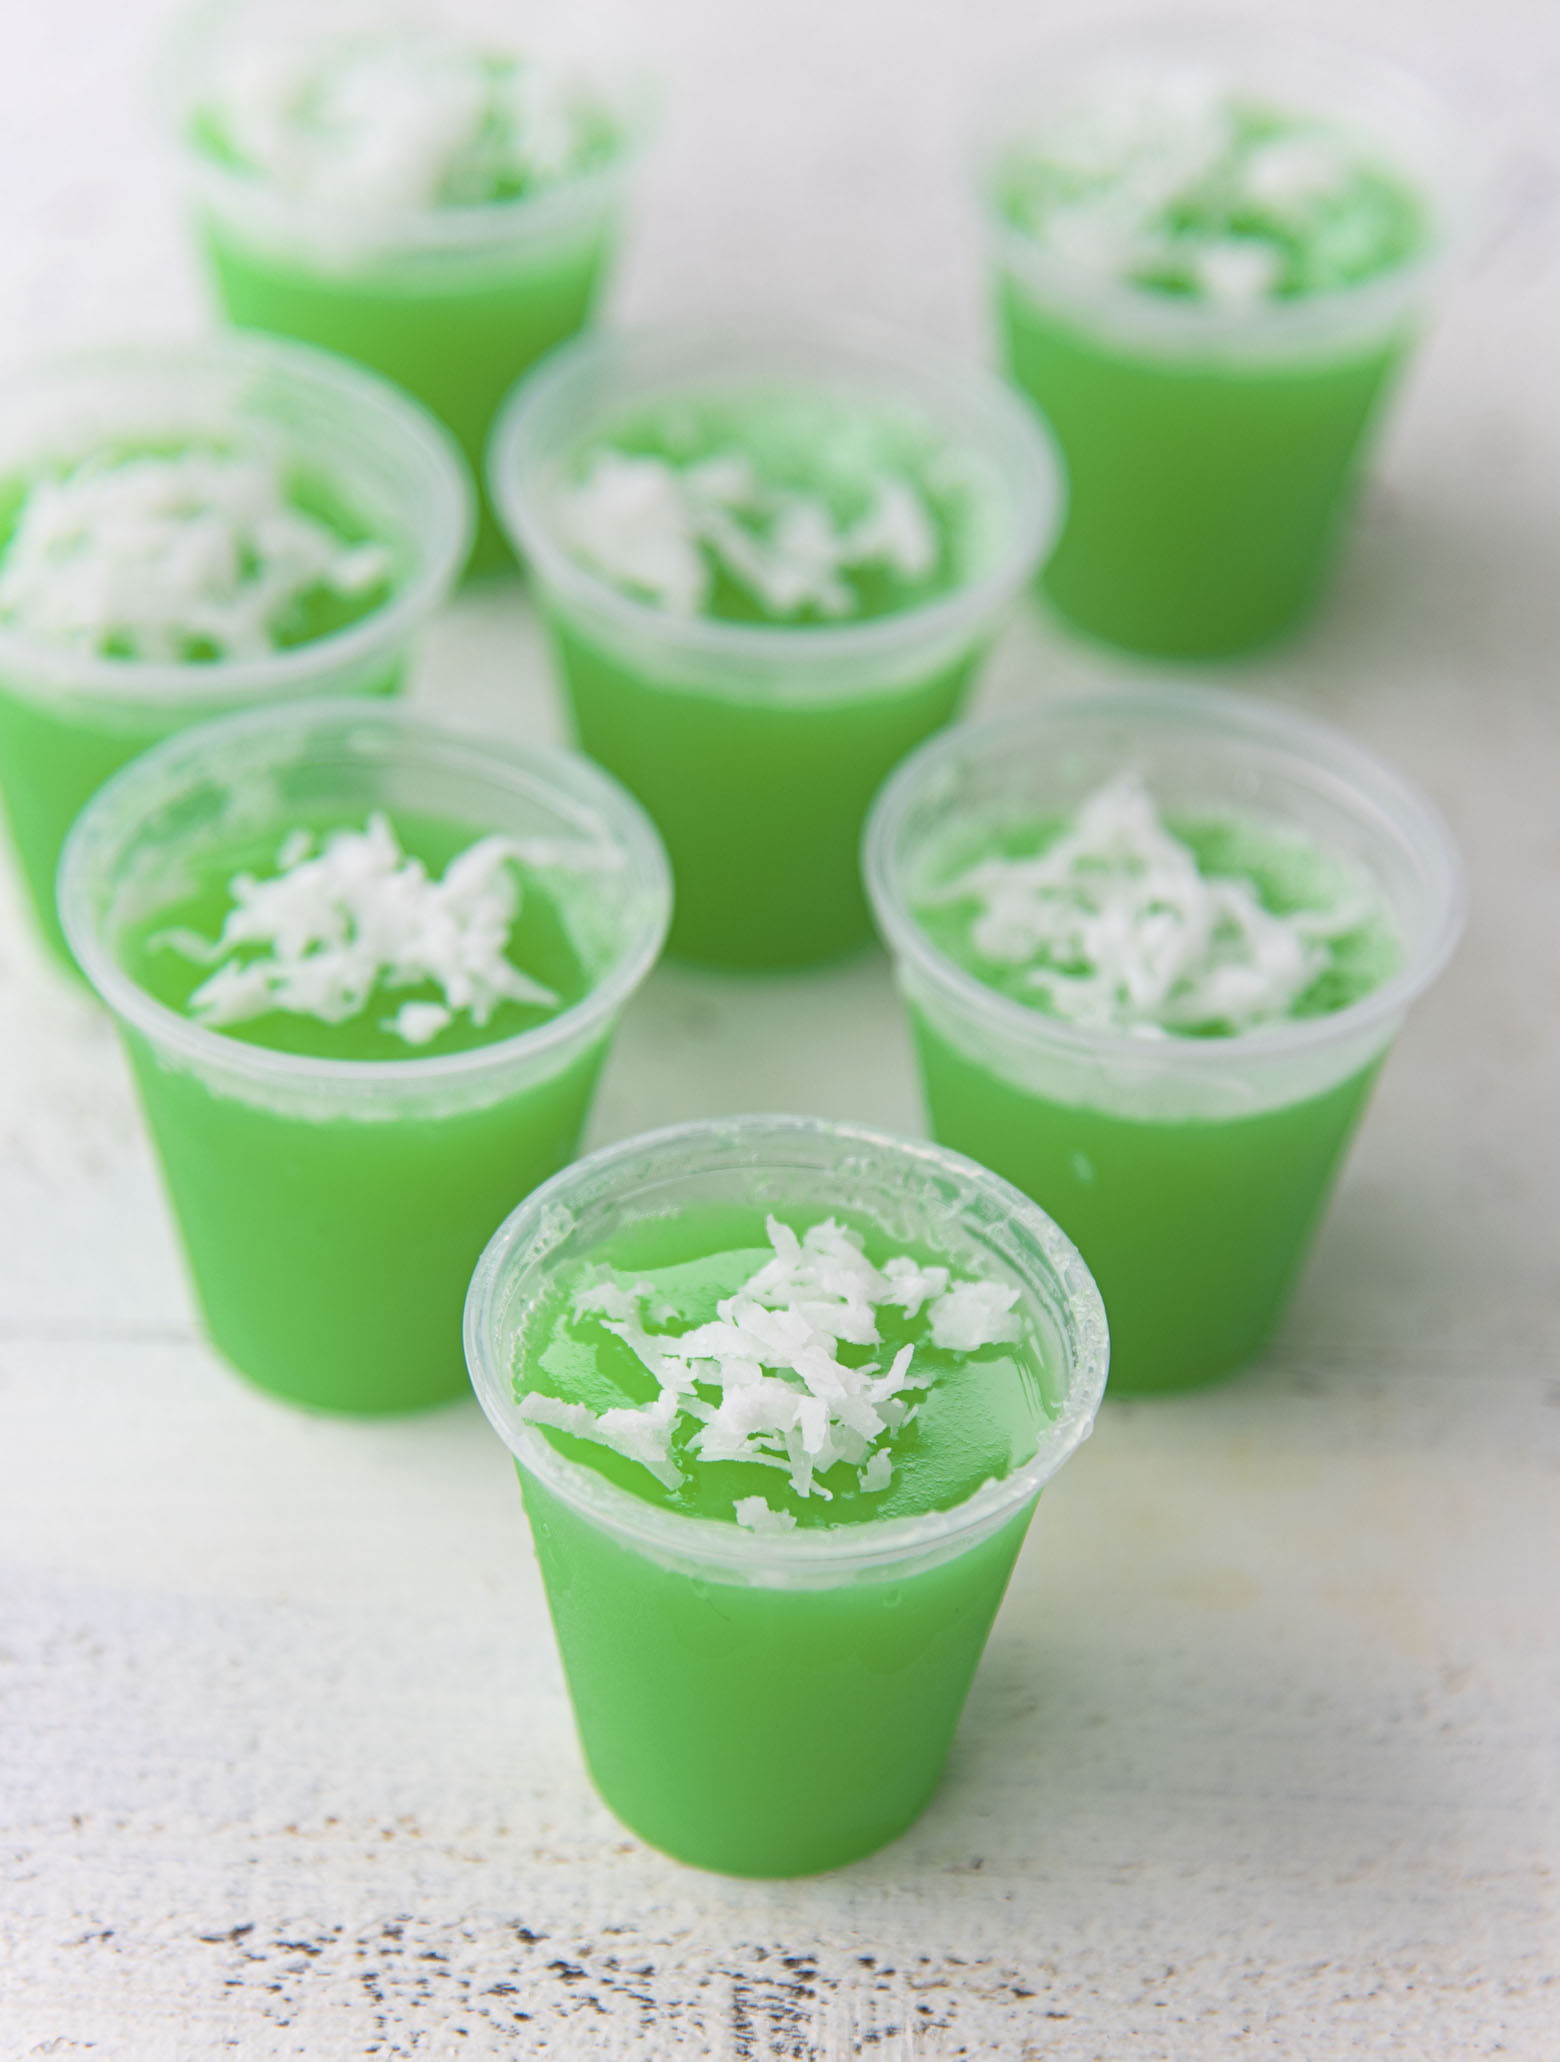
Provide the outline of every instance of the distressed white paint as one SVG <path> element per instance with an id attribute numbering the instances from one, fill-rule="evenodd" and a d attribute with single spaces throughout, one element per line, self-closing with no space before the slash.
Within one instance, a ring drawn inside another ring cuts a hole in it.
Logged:
<path id="1" fill-rule="evenodd" d="M 1560 75 L 1560 22 L 1536 3 L 1294 2 L 1382 42 L 1439 48 L 1472 97 L 1505 104 L 1498 151 L 1509 236 L 1464 293 L 1410 383 L 1344 580 L 1310 640 L 1225 679 L 1343 724 L 1429 786 L 1453 819 L 1475 877 L 1471 936 L 1395 1056 L 1287 1330 L 1267 1365 L 1222 1391 L 1107 1410 L 1097 1437 L 1045 1498 L 938 1800 L 897 1847 L 832 1879 L 771 1887 L 723 1883 L 667 1864 L 620 1833 L 583 1784 L 513 1480 L 473 1406 L 388 1426 L 315 1422 L 249 1393 L 199 1343 L 116 1050 L 90 1006 L 40 963 L 6 884 L 0 894 L 0 2048 L 9 2057 L 718 2056 L 1097 2058 L 1455 2058 L 1560 2054 L 1556 1570 L 1560 1504 L 1560 980 L 1556 941 L 1560 476 L 1556 150 L 1541 99 Z M 1008 0 L 648 1 L 639 10 L 676 84 L 620 303 L 637 314 L 761 299 L 854 304 L 970 341 L 978 307 L 953 181 L 953 137 L 967 82 L 1045 10 Z M 192 320 L 198 302 L 136 95 L 155 8 L 60 0 L 4 18 L 0 279 L 5 354 Z M 787 981 L 657 974 L 632 1011 L 596 1110 L 596 1139 L 702 1111 L 784 1107 L 917 1126 L 908 1052 L 880 959 Z M 434 636 L 415 699 L 516 736 L 554 729 L 552 696 L 523 603 L 503 591 L 464 598 Z M 1004 646 L 989 700 L 1123 670 L 1031 620 Z"/>

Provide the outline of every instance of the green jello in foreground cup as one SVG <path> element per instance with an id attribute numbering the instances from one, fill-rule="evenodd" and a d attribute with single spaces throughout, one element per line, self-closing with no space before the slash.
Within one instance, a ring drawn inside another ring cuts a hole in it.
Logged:
<path id="1" fill-rule="evenodd" d="M 452 430 L 477 475 L 492 419 L 505 393 L 527 366 L 588 323 L 608 269 L 628 172 L 646 129 L 645 94 L 621 72 L 530 40 L 512 12 L 464 22 L 448 10 L 393 8 L 336 0 L 231 0 L 195 11 L 170 55 L 169 100 L 200 246 L 225 315 L 238 326 L 302 338 L 365 364 L 412 392 Z M 473 562 L 479 570 L 508 563 L 505 541 L 484 506 Z"/>
<path id="2" fill-rule="evenodd" d="M 939 1148 L 811 1119 L 755 1117 L 664 1130 L 591 1155 L 539 1190 L 509 1218 L 484 1255 L 466 1306 L 467 1353 L 481 1405 L 515 1457 L 586 1761 L 601 1798 L 632 1831 L 677 1859 L 735 1875 L 791 1877 L 863 1857 L 904 1831 L 928 1802 L 1040 1489 L 1088 1434 L 1104 1385 L 1109 1347 L 1099 1295 L 1074 1249 L 1037 1207 L 987 1171 Z"/>
<path id="3" fill-rule="evenodd" d="M 1043 578 L 1048 599 L 1075 626 L 1126 649 L 1187 658 L 1239 652 L 1278 638 L 1315 605 L 1343 537 L 1370 437 L 1416 337 L 1460 226 L 1463 194 L 1446 112 L 1427 87 L 1360 53 L 1231 21 L 1107 29 L 1059 43 L 1027 76 L 1008 82 L 988 112 L 980 173 L 1004 354 L 1013 378 L 1043 413 L 1064 450 L 1071 488 L 1067 525 Z"/>
<path id="4" fill-rule="evenodd" d="M 814 334 L 774 326 L 748 331 L 655 330 L 581 339 L 521 384 L 494 431 L 489 490 L 533 578 L 582 746 L 640 797 L 667 843 L 677 887 L 670 950 L 702 964 L 766 968 L 814 963 L 850 950 L 871 935 L 855 859 L 861 824 L 874 789 L 909 748 L 955 715 L 1016 592 L 1037 568 L 1060 517 L 1060 471 L 1026 407 L 981 369 L 944 364 L 920 343 L 848 328 Z"/>
<path id="5" fill-rule="evenodd" d="M 1112 1324 L 1112 1388 L 1130 1393 L 1175 1388 L 1231 1373 L 1259 1352 L 1282 1315 L 1369 1092 L 1409 1004 L 1445 964 L 1462 926 L 1461 864 L 1442 821 L 1420 794 L 1343 737 L 1299 717 L 1224 695 L 1163 684 L 1037 703 L 932 741 L 898 771 L 874 806 L 864 850 L 869 890 L 907 1002 L 934 1135 L 1002 1173 L 1054 1215 L 1077 1243 L 1100 1286 Z"/>
<path id="6" fill-rule="evenodd" d="M 389 693 L 398 685 L 417 633 L 454 584 L 471 532 L 470 490 L 460 459 L 437 422 L 385 383 L 322 353 L 267 339 L 223 339 L 195 344 L 140 345 L 69 356 L 12 374 L 0 389 L 0 786 L 13 842 L 46 944 L 68 960 L 55 913 L 55 875 L 66 830 L 92 793 L 130 758 L 181 727 L 240 708 L 322 694 Z"/>
<path id="7" fill-rule="evenodd" d="M 620 1011 L 656 957 L 670 901 L 664 853 L 635 803 L 578 757 L 462 737 L 389 709 L 333 702 L 254 713 L 182 733 L 129 766 L 96 797 L 73 830 L 61 869 L 61 920 L 82 968 L 117 1016 L 212 1342 L 251 1381 L 297 1403 L 364 1414 L 412 1409 L 463 1393 L 460 1312 L 472 1266 L 514 1197 L 550 1177 L 573 1154 Z"/>

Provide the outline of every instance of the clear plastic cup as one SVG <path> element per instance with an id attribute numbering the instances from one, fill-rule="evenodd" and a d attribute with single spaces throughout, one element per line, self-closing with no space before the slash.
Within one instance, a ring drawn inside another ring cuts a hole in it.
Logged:
<path id="1" fill-rule="evenodd" d="M 811 1118 L 753 1116 L 662 1130 L 590 1155 L 538 1191 L 508 1218 L 482 1257 L 468 1296 L 465 1341 L 481 1405 L 515 1458 L 587 1766 L 602 1800 L 632 1831 L 681 1861 L 739 1876 L 791 1876 L 829 1869 L 868 1854 L 907 1828 L 933 1794 L 982 1649 L 1041 1489 L 1089 1434 L 1105 1383 L 1109 1345 L 1099 1296 L 1075 1249 L 1039 1209 L 989 1172 L 937 1147 Z M 1044 1368 L 1033 1458 L 953 1507 L 919 1516 L 765 1535 L 654 1505 L 566 1456 L 517 1409 L 526 1371 L 527 1328 L 552 1283 L 626 1228 L 731 1206 L 838 1210 L 1021 1289 L 1019 1306 Z"/>
<path id="2" fill-rule="evenodd" d="M 183 188 L 202 258 L 223 311 L 235 325 L 301 338 L 369 366 L 411 392 L 450 428 L 478 477 L 492 418 L 513 382 L 533 362 L 589 322 L 611 266 L 628 184 L 651 124 L 651 95 L 636 70 L 597 49 L 569 48 L 569 27 L 555 9 L 346 0 L 218 0 L 188 14 L 167 51 L 162 96 L 178 148 Z M 291 61 L 325 60 L 353 41 L 428 33 L 493 54 L 535 55 L 579 74 L 616 129 L 617 145 L 605 161 L 511 199 L 463 205 L 333 206 L 247 170 L 213 145 L 212 88 L 229 78 Z M 508 564 L 507 547 L 484 500 L 471 563 L 479 572 Z"/>
<path id="3" fill-rule="evenodd" d="M 701 964 L 760 967 L 808 964 L 841 954 L 871 935 L 856 862 L 861 822 L 876 786 L 909 748 L 955 715 L 1016 594 L 1037 569 L 1059 524 L 1065 488 L 1051 446 L 1021 402 L 982 369 L 943 360 L 917 340 L 846 326 L 815 333 L 778 324 L 748 329 L 671 329 L 601 335 L 569 346 L 518 388 L 498 422 L 489 459 L 490 493 L 535 583 L 581 744 L 641 798 L 668 844 L 678 891 L 669 949 Z M 776 395 L 827 395 L 874 422 L 890 409 L 923 426 L 966 466 L 975 513 L 960 584 L 931 601 L 860 621 L 792 624 L 677 615 L 628 595 L 578 561 L 559 536 L 554 489 L 583 443 L 632 415 L 718 398 L 737 401 Z"/>
<path id="4" fill-rule="evenodd" d="M 1461 862 L 1442 820 L 1423 796 L 1347 738 L 1301 717 L 1213 691 L 1161 684 L 1042 701 L 945 735 L 906 761 L 874 804 L 863 851 L 868 888 L 906 1000 L 934 1136 L 996 1170 L 1037 1200 L 1076 1240 L 1104 1295 L 1113 1334 L 1112 1389 L 1121 1394 L 1175 1388 L 1230 1374 L 1258 1354 L 1283 1313 L 1375 1079 L 1410 1004 L 1446 964 L 1462 928 L 1465 899 Z M 1081 800 L 1124 767 L 1140 770 L 1167 820 L 1232 818 L 1298 834 L 1371 884 L 1399 933 L 1399 963 L 1388 979 L 1346 1008 L 1221 1037 L 1141 1036 L 1079 1028 L 996 992 L 933 946 L 912 911 L 958 827 L 998 820 L 1069 820 Z"/>
<path id="5" fill-rule="evenodd" d="M 1233 18 L 1116 25 L 1058 39 L 992 93 L 982 124 L 977 175 L 1006 366 L 1057 435 L 1072 486 L 1067 523 L 1042 582 L 1048 599 L 1075 627 L 1128 650 L 1190 658 L 1230 654 L 1269 643 L 1302 621 L 1317 603 L 1345 533 L 1370 439 L 1466 231 L 1473 184 L 1451 111 L 1427 84 L 1368 53 L 1275 26 Z M 1003 209 L 1004 170 L 1073 102 L 1127 79 L 1217 80 L 1249 106 L 1328 124 L 1356 140 L 1420 199 L 1425 235 L 1419 254 L 1363 283 L 1328 291 L 1228 305 L 1143 288 L 1044 247 Z"/>
<path id="6" fill-rule="evenodd" d="M 61 920 L 80 965 L 118 1020 L 212 1342 L 251 1381 L 294 1402 L 364 1414 L 414 1409 L 464 1392 L 460 1309 L 473 1264 L 514 1197 L 548 1178 L 573 1155 L 620 1011 L 654 962 L 667 922 L 669 882 L 663 851 L 639 807 L 600 771 L 574 755 L 460 736 L 389 708 L 334 702 L 254 712 L 179 734 L 126 768 L 93 799 L 70 835 L 61 869 Z M 603 863 L 597 874 L 563 863 L 545 882 L 593 984 L 576 1004 L 527 1032 L 447 1055 L 356 1061 L 265 1049 L 197 1023 L 138 986 L 121 959 L 127 943 L 234 847 L 302 825 L 362 824 L 375 809 L 449 825 L 463 843 L 494 831 L 582 846 Z"/>
<path id="7" fill-rule="evenodd" d="M 22 482 L 35 468 L 118 448 L 174 448 L 193 442 L 277 461 L 286 472 L 321 487 L 393 553 L 395 585 L 386 603 L 340 630 L 259 658 L 168 664 L 90 655 L 46 643 L 0 623 L 0 785 L 14 845 L 44 940 L 69 963 L 55 911 L 55 876 L 65 832 L 87 799 L 112 773 L 151 744 L 186 725 L 249 706 L 317 695 L 386 694 L 397 688 L 418 632 L 452 588 L 471 535 L 471 493 L 462 462 L 446 434 L 421 408 L 377 379 L 324 354 L 280 341 L 230 338 L 192 344 L 142 345 L 66 357 L 14 374 L 0 388 L 0 482 Z"/>

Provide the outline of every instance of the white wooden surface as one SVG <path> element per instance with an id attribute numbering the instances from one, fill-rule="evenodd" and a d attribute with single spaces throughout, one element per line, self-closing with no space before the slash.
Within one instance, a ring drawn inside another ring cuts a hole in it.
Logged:
<path id="1" fill-rule="evenodd" d="M 833 1878 L 768 1888 L 683 1871 L 628 1839 L 584 1786 L 512 1476 L 473 1406 L 377 1426 L 310 1420 L 249 1392 L 201 1343 L 113 1036 L 91 1006 L 43 965 L 5 886 L 0 919 L 0 2055 L 193 2056 L 809 2056 L 1094 2058 L 1560 2056 L 1556 1576 L 1560 1525 L 1560 1039 L 1557 1035 L 1560 721 L 1560 265 L 1560 20 L 1545 0 L 1292 0 L 1290 11 L 1435 60 L 1486 123 L 1496 168 L 1497 231 L 1416 372 L 1383 455 L 1358 543 L 1323 623 L 1294 650 L 1224 677 L 1341 723 L 1427 785 L 1453 820 L 1474 874 L 1471 935 L 1390 1066 L 1291 1320 L 1267 1363 L 1224 1390 L 1107 1410 L 1097 1436 L 1045 1499 L 936 1803 L 891 1851 Z M 617 303 L 625 314 L 753 304 L 850 305 L 977 344 L 978 275 L 958 187 L 958 128 L 972 82 L 1051 16 L 1040 0 L 622 0 L 673 86 Z M 0 355 L 194 325 L 202 308 L 142 98 L 153 0 L 4 0 L 0 7 Z M 884 963 L 869 955 L 815 978 L 738 982 L 663 970 L 632 1008 L 594 1118 L 596 1140 L 698 1112 L 790 1107 L 919 1128 L 913 1081 Z M 416 699 L 509 734 L 554 730 L 552 690 L 517 592 L 463 599 L 431 640 Z M 1003 647 L 988 699 L 1117 671 L 1034 618 Z"/>

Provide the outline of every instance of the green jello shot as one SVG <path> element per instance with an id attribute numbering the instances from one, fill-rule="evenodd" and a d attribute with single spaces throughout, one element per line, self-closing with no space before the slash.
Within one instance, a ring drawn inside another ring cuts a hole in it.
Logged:
<path id="1" fill-rule="evenodd" d="M 212 1343 L 253 1383 L 293 1402 L 338 1412 L 381 1413 L 419 1409 L 465 1392 L 460 1312 L 473 1265 L 505 1211 L 572 1157 L 619 1014 L 660 949 L 670 896 L 664 853 L 637 804 L 581 758 L 460 736 L 389 709 L 338 702 L 250 713 L 182 733 L 125 768 L 93 801 L 70 836 L 61 872 L 61 920 L 82 968 L 117 1017 Z"/>
<path id="2" fill-rule="evenodd" d="M 490 492 L 534 581 L 580 744 L 642 800 L 669 847 L 677 889 L 670 950 L 689 961 L 742 969 L 816 964 L 861 944 L 871 933 L 855 858 L 870 796 L 903 753 L 956 714 L 1016 593 L 1040 563 L 1060 516 L 1063 486 L 1050 446 L 1022 403 L 982 370 L 944 363 L 919 343 L 847 328 L 818 334 L 776 329 L 610 333 L 569 345 L 519 387 L 497 425 L 489 463 Z"/>
<path id="3" fill-rule="evenodd" d="M 386 9 L 342 0 L 226 0 L 191 14 L 169 54 L 167 94 L 197 241 L 220 306 L 234 325 L 301 338 L 367 365 L 412 393 L 449 427 L 477 475 L 495 411 L 518 375 L 589 322 L 611 265 L 627 177 L 648 126 L 647 94 L 625 69 L 532 41 L 514 14 L 466 20 L 446 9 Z M 484 504 L 471 565 L 480 572 L 510 563 L 503 537 Z"/>
<path id="4" fill-rule="evenodd" d="M 898 771 L 874 806 L 864 849 L 869 891 L 906 1000 L 934 1136 L 1004 1175 L 1040 1203 L 1077 1242 L 1104 1295 L 1112 1332 L 1112 1390 L 1131 1394 L 1174 1389 L 1232 1374 L 1260 1353 L 1284 1313 L 1352 1136 L 1407 1008 L 1448 959 L 1463 923 L 1461 862 L 1430 803 L 1368 754 L 1316 723 L 1226 695 L 1167 684 L 1044 701 L 932 741 Z"/>
<path id="5" fill-rule="evenodd" d="M 95 789 L 143 749 L 186 725 L 252 705 L 352 693 L 387 695 L 397 687 L 420 629 L 451 588 L 470 540 L 471 496 L 463 465 L 446 434 L 421 408 L 376 378 L 314 350 L 270 340 L 233 338 L 192 345 L 139 346 L 62 358 L 13 375 L 0 389 L 0 788 L 13 844 L 45 944 L 69 965 L 56 914 L 55 875 L 66 831 Z"/>
<path id="6" fill-rule="evenodd" d="M 811 1119 L 754 1117 L 661 1131 L 588 1156 L 537 1192 L 503 1224 L 473 1278 L 466 1316 L 467 1352 L 479 1401 L 515 1458 L 586 1762 L 603 1802 L 635 1833 L 680 1861 L 738 1876 L 785 1877 L 824 1871 L 865 1856 L 905 1831 L 929 1800 L 1040 1490 L 1088 1434 L 1105 1382 L 1109 1346 L 1099 1296 L 1075 1250 L 1038 1208 L 987 1171 L 939 1148 Z"/>
<path id="7" fill-rule="evenodd" d="M 1003 354 L 1013 379 L 1043 413 L 1064 450 L 1072 490 L 1066 526 L 1043 579 L 1046 597 L 1074 627 L 1130 651 L 1189 658 L 1234 654 L 1277 640 L 1313 611 L 1342 544 L 1370 442 L 1459 236 L 1467 189 L 1445 109 L 1426 86 L 1360 53 L 1231 21 L 1098 31 L 1060 44 L 1026 77 L 1007 83 L 988 111 L 980 174 Z"/>

